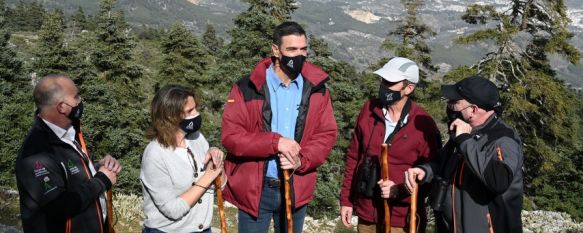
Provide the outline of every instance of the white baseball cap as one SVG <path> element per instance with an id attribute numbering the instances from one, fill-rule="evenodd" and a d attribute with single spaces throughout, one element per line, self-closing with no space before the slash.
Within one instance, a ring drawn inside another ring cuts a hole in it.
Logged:
<path id="1" fill-rule="evenodd" d="M 374 73 L 380 76 L 387 81 L 392 82 L 398 82 L 403 80 L 407 80 L 413 83 L 418 83 L 419 79 L 419 69 L 416 63 L 406 58 L 400 57 L 394 57 L 381 68 L 373 72 Z"/>

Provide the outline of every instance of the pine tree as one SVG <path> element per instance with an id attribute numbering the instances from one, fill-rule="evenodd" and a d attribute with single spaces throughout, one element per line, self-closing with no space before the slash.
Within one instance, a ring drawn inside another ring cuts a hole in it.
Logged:
<path id="1" fill-rule="evenodd" d="M 0 67 L 0 76 L 2 83 L 0 90 L 2 90 L 2 95 L 8 96 L 11 90 L 11 86 L 15 84 L 18 85 L 19 82 L 17 82 L 23 65 L 21 61 L 17 59 L 15 51 L 9 47 L 9 43 L 11 35 L 8 29 L 6 13 L 6 9 L 4 0 L 0 0 Z"/>
<path id="2" fill-rule="evenodd" d="M 160 71 L 160 75 L 163 80 L 163 84 L 176 83 L 192 85 L 198 88 L 202 86 L 201 76 L 207 68 L 210 59 L 208 54 L 194 35 L 183 24 L 174 24 L 166 36 L 162 41 L 162 50 L 164 57 Z"/>
<path id="3" fill-rule="evenodd" d="M 500 86 L 506 110 L 504 116 L 510 123 L 516 127 L 524 142 L 526 193 L 535 199 L 536 204 L 547 207 L 561 208 L 551 203 L 558 200 L 557 194 L 563 195 L 573 192 L 562 185 L 554 185 L 563 182 L 570 182 L 566 176 L 557 175 L 556 167 L 564 162 L 571 163 L 574 154 L 581 151 L 580 138 L 574 133 L 580 130 L 581 116 L 574 112 L 576 102 L 573 92 L 566 87 L 563 82 L 557 79 L 548 59 L 548 54 L 560 54 L 573 64 L 579 63 L 580 57 L 579 51 L 568 41 L 573 35 L 567 28 L 569 20 L 563 0 L 552 1 L 536 0 L 513 0 L 508 11 L 498 11 L 495 7 L 488 5 L 471 5 L 462 18 L 469 23 L 495 25 L 495 28 L 488 28 L 477 31 L 469 35 L 460 37 L 457 41 L 464 44 L 486 41 L 494 43 L 496 50 L 487 54 L 473 68 L 476 72 L 489 78 Z M 578 200 L 568 199 L 559 202 L 577 204 Z M 583 216 L 580 212 L 579 217 Z"/>
<path id="4" fill-rule="evenodd" d="M 234 21 L 235 27 L 230 32 L 231 38 L 231 42 L 227 45 L 227 49 L 225 55 L 230 59 L 240 60 L 245 60 L 246 66 L 254 64 L 262 58 L 267 57 L 271 54 L 271 42 L 273 30 L 278 23 L 276 19 L 270 15 L 270 0 L 246 0 L 250 5 L 247 11 L 244 12 L 237 16 Z"/>
<path id="5" fill-rule="evenodd" d="M 78 33 L 82 31 L 82 30 L 86 30 L 89 29 L 88 21 L 84 11 L 82 7 L 78 7 L 71 17 L 70 21 L 71 25 L 70 27 L 73 28 L 74 31 Z"/>
<path id="6" fill-rule="evenodd" d="M 271 15 L 276 18 L 277 21 L 280 22 L 289 21 L 291 18 L 292 13 L 299 7 L 296 4 L 295 0 L 272 0 L 271 3 Z"/>
<path id="7" fill-rule="evenodd" d="M 0 104 L 0 139 L 0 174 L 0 186 L 9 187 L 15 187 L 14 170 L 15 157 L 22 141 L 28 131 L 33 118 L 34 109 L 31 98 L 32 94 L 32 89 L 30 80 L 23 74 L 23 64 L 13 49 L 9 44 L 11 34 L 9 33 L 6 17 L 6 9 L 3 0 L 0 0 Z"/>
<path id="8" fill-rule="evenodd" d="M 134 79 L 140 77 L 143 71 L 140 67 L 131 64 L 132 56 L 132 51 L 135 46 L 135 43 L 122 11 L 113 12 L 113 10 L 116 0 L 104 0 L 100 2 L 100 7 L 97 19 L 97 23 L 96 34 L 98 43 L 95 46 L 92 58 L 93 64 L 97 67 L 99 71 L 104 73 L 105 77 L 109 79 L 124 78 Z"/>
<path id="9" fill-rule="evenodd" d="M 147 127 L 147 108 L 149 100 L 145 98 L 151 91 L 151 87 L 145 82 L 142 68 L 135 64 L 132 54 L 136 44 L 121 11 L 113 11 L 116 0 L 103 0 L 100 4 L 99 12 L 96 17 L 97 27 L 94 32 L 90 31 L 80 34 L 75 42 L 75 47 L 80 59 L 87 59 L 94 66 L 78 70 L 85 76 L 78 84 L 86 105 L 82 126 L 89 148 L 98 158 L 109 153 L 125 164 L 124 171 L 118 178 L 118 191 L 133 192 L 139 192 L 141 189 L 139 179 L 139 159 L 145 145 L 144 131 Z"/>
<path id="10" fill-rule="evenodd" d="M 20 0 L 14 9 L 9 11 L 9 17 L 6 19 L 8 23 L 13 30 L 24 31 L 35 31 L 39 30 L 43 23 L 44 15 L 46 12 L 42 5 L 35 1 L 28 3 L 22 0 Z"/>
<path id="11" fill-rule="evenodd" d="M 426 77 L 429 73 L 436 71 L 436 68 L 433 66 L 430 54 L 431 50 L 425 41 L 436 33 L 428 26 L 418 19 L 419 13 L 419 9 L 423 4 L 423 0 L 400 0 L 406 10 L 406 14 L 403 20 L 398 20 L 398 27 L 393 31 L 389 32 L 389 37 L 383 43 L 383 48 L 394 51 L 396 56 L 408 58 L 418 63 L 422 71 L 422 78 Z"/>
<path id="12" fill-rule="evenodd" d="M 39 32 L 39 39 L 34 54 L 34 59 L 32 63 L 32 70 L 40 77 L 50 74 L 61 73 L 69 73 L 76 62 L 73 52 L 66 46 L 64 37 L 65 33 L 63 11 L 55 10 L 45 15 L 44 23 Z"/>
<path id="13" fill-rule="evenodd" d="M 207 24 L 207 28 L 202 38 L 202 44 L 206 47 L 210 54 L 217 56 L 224 45 L 224 40 L 220 37 L 217 34 L 215 27 L 211 24 Z"/>

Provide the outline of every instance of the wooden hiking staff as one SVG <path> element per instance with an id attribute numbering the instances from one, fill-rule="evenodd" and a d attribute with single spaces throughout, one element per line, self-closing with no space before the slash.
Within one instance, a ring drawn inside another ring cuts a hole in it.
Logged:
<path id="1" fill-rule="evenodd" d="M 217 193 L 217 204 L 219 211 L 220 220 L 221 224 L 221 231 L 222 233 L 226 233 L 227 231 L 227 227 L 225 214 L 224 205 L 224 201 L 221 188 L 222 186 L 222 181 L 221 176 L 219 176 L 214 180 L 216 195 Z"/>
<path id="2" fill-rule="evenodd" d="M 416 228 L 417 216 L 417 209 L 418 189 L 418 185 L 416 180 L 417 176 L 414 176 L 414 177 L 416 184 L 411 195 L 410 208 L 410 218 L 409 229 L 409 233 L 416 233 L 417 227 Z"/>
<path id="3" fill-rule="evenodd" d="M 389 146 L 385 143 L 383 143 L 381 147 L 381 165 L 382 173 L 381 175 L 383 180 L 389 180 L 389 165 L 388 161 L 389 155 L 388 156 Z M 389 201 L 390 200 L 387 199 L 383 200 L 384 206 L 384 213 L 385 233 L 390 233 L 391 226 L 390 223 L 391 223 L 390 218 L 390 210 Z"/>
<path id="4" fill-rule="evenodd" d="M 286 211 L 286 216 L 288 227 L 288 233 L 293 233 L 293 218 L 291 198 L 290 176 L 288 170 L 283 170 L 284 184 L 285 199 Z"/>
<path id="5" fill-rule="evenodd" d="M 108 225 L 108 233 L 115 233 L 115 229 L 114 229 L 112 221 L 113 221 L 113 213 L 112 192 L 112 188 L 106 192 L 106 201 L 107 217 L 109 218 Z M 87 154 L 87 157 L 89 155 L 85 141 L 82 133 L 79 126 L 78 135 L 78 137 L 83 151 Z"/>

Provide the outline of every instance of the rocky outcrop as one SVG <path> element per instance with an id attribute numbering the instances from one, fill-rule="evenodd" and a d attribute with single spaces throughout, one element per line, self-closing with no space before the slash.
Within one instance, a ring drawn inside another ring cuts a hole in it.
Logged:
<path id="1" fill-rule="evenodd" d="M 354 19 L 365 23 L 370 24 L 378 22 L 381 18 L 381 17 L 375 15 L 371 12 L 362 10 L 351 10 L 349 11 L 345 11 L 345 13 L 352 17 Z"/>

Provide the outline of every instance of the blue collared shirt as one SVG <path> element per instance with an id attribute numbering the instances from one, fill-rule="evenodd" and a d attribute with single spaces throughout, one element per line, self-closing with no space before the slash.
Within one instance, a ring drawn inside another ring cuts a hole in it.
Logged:
<path id="1" fill-rule="evenodd" d="M 271 65 L 266 71 L 266 79 L 270 96 L 270 105 L 272 113 L 271 126 L 272 132 L 276 132 L 287 138 L 294 139 L 296 122 L 299 111 L 299 106 L 301 102 L 302 91 L 304 82 L 303 78 L 301 74 L 287 86 L 280 80 L 274 70 L 273 65 Z M 278 178 L 278 166 L 275 158 L 268 159 L 268 165 L 266 173 L 266 177 Z"/>

